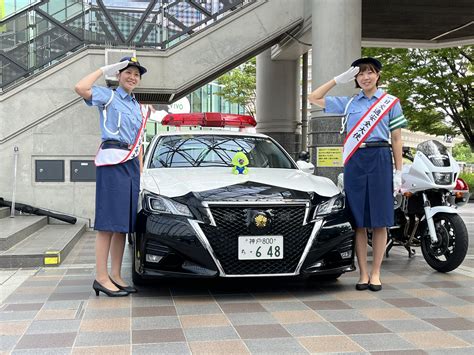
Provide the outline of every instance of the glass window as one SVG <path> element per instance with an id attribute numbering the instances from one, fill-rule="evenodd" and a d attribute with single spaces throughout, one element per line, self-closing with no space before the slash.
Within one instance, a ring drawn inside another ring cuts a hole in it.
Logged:
<path id="1" fill-rule="evenodd" d="M 191 112 L 201 112 L 202 110 L 202 104 L 201 100 L 202 94 L 202 89 L 198 89 L 191 93 L 191 108 L 192 106 Z"/>
<path id="2" fill-rule="evenodd" d="M 3 17 L 6 17 L 25 8 L 31 4 L 33 4 L 39 2 L 39 0 L 0 0 L 0 19 L 3 19 Z"/>
<path id="3" fill-rule="evenodd" d="M 220 112 L 221 98 L 222 100 L 221 96 L 219 96 L 216 94 L 219 90 L 219 88 L 213 85 L 212 105 L 212 112 Z"/>

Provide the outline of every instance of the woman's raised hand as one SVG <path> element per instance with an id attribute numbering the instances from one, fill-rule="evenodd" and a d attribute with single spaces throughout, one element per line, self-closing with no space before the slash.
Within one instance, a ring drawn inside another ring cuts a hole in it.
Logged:
<path id="1" fill-rule="evenodd" d="M 357 66 L 355 67 L 351 67 L 346 71 L 339 75 L 333 78 L 337 85 L 338 84 L 348 83 L 354 80 L 355 74 L 356 76 L 359 72 L 360 68 Z"/>
<path id="2" fill-rule="evenodd" d="M 100 68 L 104 75 L 109 76 L 115 75 L 116 74 L 122 69 L 128 66 L 129 62 L 130 61 L 124 61 L 113 64 L 105 66 L 104 66 Z"/>

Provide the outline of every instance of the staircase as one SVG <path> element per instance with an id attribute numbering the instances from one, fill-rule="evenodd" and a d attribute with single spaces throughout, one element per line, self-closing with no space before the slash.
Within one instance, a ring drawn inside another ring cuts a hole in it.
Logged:
<path id="1" fill-rule="evenodd" d="M 44 216 L 28 215 L 16 215 L 15 218 L 10 218 L 10 209 L 7 207 L 0 207 L 0 268 L 17 268 L 51 266 L 57 266 L 62 262 L 85 231 L 87 227 L 85 223 L 78 222 L 74 225 L 66 224 L 52 224 L 53 219 Z"/>

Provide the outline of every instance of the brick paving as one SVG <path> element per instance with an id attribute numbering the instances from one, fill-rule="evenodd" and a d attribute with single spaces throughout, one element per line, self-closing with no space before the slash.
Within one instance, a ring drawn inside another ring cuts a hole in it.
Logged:
<path id="1" fill-rule="evenodd" d="M 0 307 L 0 353 L 6 354 L 265 354 L 351 353 L 396 354 L 474 354 L 474 277 L 471 259 L 467 259 L 460 270 L 446 274 L 435 272 L 424 261 L 420 254 L 411 259 L 399 248 L 394 248 L 383 266 L 383 288 L 381 292 L 357 291 L 353 288 L 358 278 L 357 272 L 342 275 L 337 281 L 297 280 L 284 278 L 159 281 L 154 285 L 139 288 L 139 293 L 123 298 L 109 298 L 101 294 L 97 298 L 91 287 L 94 276 L 94 233 L 87 232 L 60 267 L 31 270 L 21 283 L 13 290 L 2 285 L 3 301 Z M 127 249 L 124 264 L 125 278 L 130 280 L 130 250 Z"/>

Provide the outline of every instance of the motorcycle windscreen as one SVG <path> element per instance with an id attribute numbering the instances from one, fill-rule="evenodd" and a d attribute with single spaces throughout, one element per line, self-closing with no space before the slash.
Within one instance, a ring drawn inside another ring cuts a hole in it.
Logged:
<path id="1" fill-rule="evenodd" d="M 417 146 L 417 150 L 425 155 L 435 167 L 449 167 L 450 163 L 449 154 L 447 149 L 444 145 L 439 142 L 434 140 L 429 140 L 431 141 L 426 141 L 422 143 Z"/>

